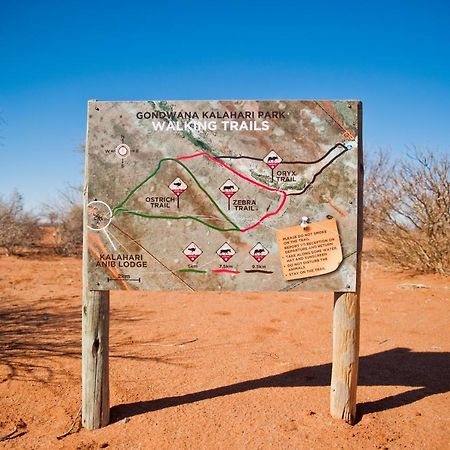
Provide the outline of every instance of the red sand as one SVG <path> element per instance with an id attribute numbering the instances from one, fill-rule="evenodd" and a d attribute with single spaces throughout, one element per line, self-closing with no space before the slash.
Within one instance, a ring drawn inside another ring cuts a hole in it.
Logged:
<path id="1" fill-rule="evenodd" d="M 94 431 L 80 430 L 58 441 L 56 437 L 68 429 L 79 409 L 81 391 L 80 358 L 81 260 L 68 258 L 38 259 L 0 257 L 0 435 L 8 434 L 21 419 L 26 425 L 22 435 L 0 444 L 0 448 L 37 449 L 95 449 L 108 446 L 115 449 L 182 448 L 222 449 L 285 448 L 396 448 L 439 449 L 450 448 L 450 370 L 449 293 L 448 278 L 388 271 L 369 256 L 363 261 L 361 356 L 358 398 L 359 422 L 353 427 L 329 417 L 332 294 L 298 293 L 268 294 L 111 293 L 111 356 L 110 360 L 112 424 L 103 429 Z"/>

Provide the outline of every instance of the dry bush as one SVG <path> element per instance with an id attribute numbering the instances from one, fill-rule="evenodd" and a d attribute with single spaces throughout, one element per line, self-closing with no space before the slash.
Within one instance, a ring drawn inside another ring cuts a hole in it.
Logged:
<path id="1" fill-rule="evenodd" d="M 71 187 L 65 192 L 61 192 L 58 198 L 50 204 L 45 204 L 43 214 L 47 219 L 50 224 L 56 227 L 56 253 L 67 256 L 80 256 L 82 252 L 83 230 L 83 210 L 81 200 L 81 189 Z"/>
<path id="2" fill-rule="evenodd" d="M 38 218 L 24 211 L 23 198 L 21 194 L 16 191 L 8 198 L 0 197 L 0 248 L 5 248 L 7 256 L 17 254 L 28 248 L 38 245 L 42 236 L 42 232 L 39 226 L 39 222 Z"/>
<path id="3" fill-rule="evenodd" d="M 67 256 L 80 256 L 82 252 L 83 232 L 83 209 L 81 204 L 76 204 L 71 206 L 69 210 L 62 216 L 62 218 L 58 224 L 58 231 L 61 241 L 60 252 Z"/>
<path id="4" fill-rule="evenodd" d="M 392 162 L 386 154 L 381 152 L 371 161 L 366 164 L 364 212 L 365 232 L 374 237 L 382 244 L 385 255 L 401 267 L 421 272 L 448 274 L 450 266 L 450 204 L 449 159 L 448 155 L 436 155 L 429 151 L 414 154 L 400 161 Z"/>

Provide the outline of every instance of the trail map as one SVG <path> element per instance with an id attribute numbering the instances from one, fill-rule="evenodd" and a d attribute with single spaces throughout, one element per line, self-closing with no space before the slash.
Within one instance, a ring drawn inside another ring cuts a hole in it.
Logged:
<path id="1" fill-rule="evenodd" d="M 183 101 L 89 102 L 86 159 L 85 212 L 85 274 L 88 290 L 171 290 L 276 291 L 299 290 L 355 291 L 357 244 L 357 189 L 358 183 L 360 102 L 354 101 L 241 101 Z M 342 261 L 337 269 L 327 274 L 289 281 L 283 278 L 275 231 L 300 224 L 303 216 L 312 223 L 336 219 L 342 250 Z"/>

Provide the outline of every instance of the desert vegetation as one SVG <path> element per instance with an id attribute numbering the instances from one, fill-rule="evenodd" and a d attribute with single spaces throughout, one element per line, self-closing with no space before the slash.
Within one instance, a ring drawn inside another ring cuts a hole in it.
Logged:
<path id="1" fill-rule="evenodd" d="M 54 248 L 56 253 L 65 256 L 81 256 L 83 233 L 83 212 L 81 188 L 70 187 L 64 192 L 60 192 L 59 197 L 50 203 L 44 205 L 42 214 L 46 224 L 54 227 Z"/>
<path id="2" fill-rule="evenodd" d="M 82 207 L 80 190 L 71 188 L 66 192 L 60 194 L 58 199 L 47 205 L 43 205 L 42 210 L 38 213 L 25 212 L 23 196 L 15 190 L 9 197 L 0 195 L 0 254 L 21 256 L 51 253 L 68 256 L 80 256 L 82 245 Z"/>
<path id="3" fill-rule="evenodd" d="M 366 163 L 366 170 L 364 200 L 364 211 L 365 233 L 375 238 L 382 246 L 383 256 L 401 267 L 419 272 L 448 274 L 450 269 L 450 201 L 449 156 L 428 152 L 415 152 L 400 160 L 392 160 L 387 153 L 380 152 Z"/>
<path id="4" fill-rule="evenodd" d="M 39 219 L 34 215 L 24 210 L 24 204 L 22 195 L 15 190 L 9 197 L 0 196 L 0 248 L 3 248 L 7 256 L 19 253 L 25 248 L 31 248 L 37 246 L 42 236 L 42 230 L 39 226 Z"/>

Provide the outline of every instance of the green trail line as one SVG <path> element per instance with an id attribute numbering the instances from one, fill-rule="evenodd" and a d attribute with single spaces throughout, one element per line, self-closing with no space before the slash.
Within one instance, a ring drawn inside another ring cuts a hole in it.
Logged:
<path id="1" fill-rule="evenodd" d="M 136 212 L 121 208 L 117 209 L 117 214 L 121 213 L 128 214 L 150 219 L 155 219 L 178 220 L 183 220 L 190 219 L 198 222 L 210 228 L 214 229 L 218 231 L 226 232 L 237 231 L 241 230 L 236 226 L 233 228 L 221 228 L 211 224 L 198 218 L 194 216 L 154 216 Z"/>
<path id="2" fill-rule="evenodd" d="M 130 192 L 123 201 L 113 208 L 113 212 L 112 217 L 113 217 L 120 213 L 124 213 L 131 214 L 147 218 L 168 219 L 172 219 L 176 220 L 183 219 L 192 219 L 209 227 L 219 231 L 240 231 L 239 227 L 223 212 L 219 206 L 205 189 L 203 188 L 194 175 L 182 162 L 172 158 L 162 158 L 159 162 L 157 166 L 153 172 L 133 189 Z M 234 228 L 222 229 L 193 216 L 155 216 L 134 212 L 122 207 L 130 198 L 130 197 L 146 183 L 157 174 L 161 167 L 162 163 L 168 161 L 172 161 L 184 168 L 202 191 L 214 205 L 219 212 Z"/>
<path id="3" fill-rule="evenodd" d="M 182 273 L 186 272 L 201 273 L 207 273 L 207 271 L 206 270 L 192 269 L 179 269 L 179 272 L 184 272 Z"/>

